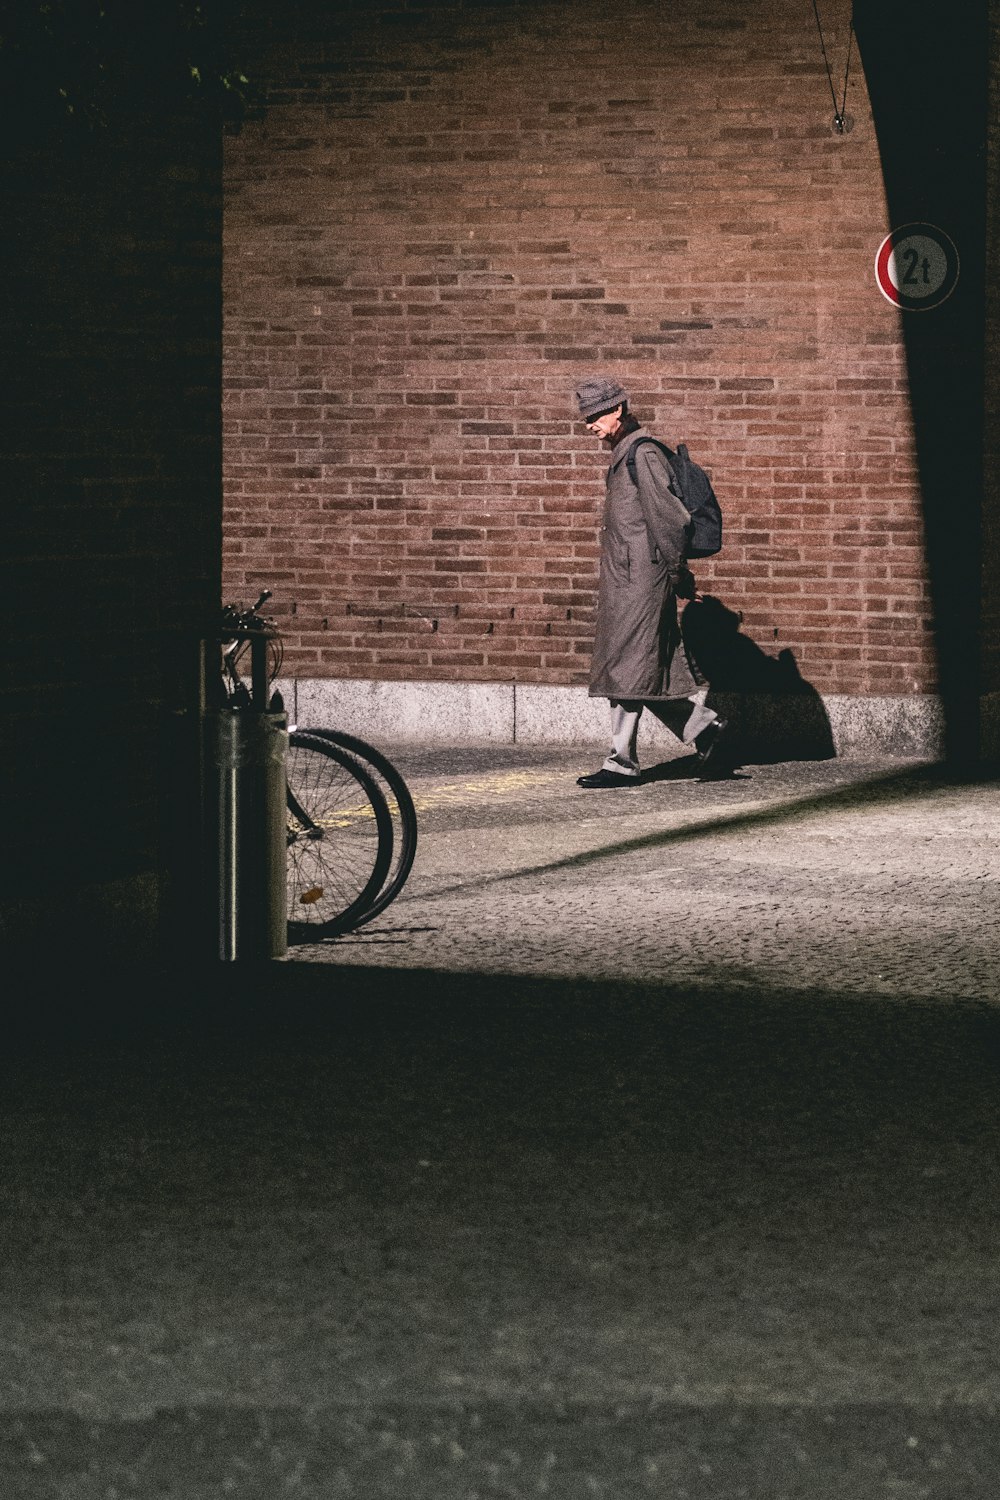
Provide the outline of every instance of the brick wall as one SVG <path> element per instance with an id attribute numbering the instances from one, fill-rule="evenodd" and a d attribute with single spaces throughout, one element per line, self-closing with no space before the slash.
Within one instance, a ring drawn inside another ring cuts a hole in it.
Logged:
<path id="1" fill-rule="evenodd" d="M 822 692 L 914 694 L 936 687 L 922 513 L 900 316 L 874 286 L 873 256 L 889 225 L 870 106 L 855 50 L 847 106 L 855 128 L 839 136 L 811 5 L 798 0 L 678 0 L 673 5 L 495 4 L 296 5 L 248 27 L 243 50 L 268 106 L 227 144 L 224 590 L 232 598 L 272 586 L 293 672 L 307 676 L 575 683 L 585 681 L 593 623 L 602 456 L 574 418 L 570 392 L 581 374 L 609 369 L 626 382 L 640 417 L 666 439 L 685 439 L 711 469 L 729 521 L 724 554 L 698 569 L 702 585 L 745 614 L 745 630 L 768 650 L 791 648 L 805 677 Z M 820 0 L 828 54 L 840 88 L 847 51 L 849 0 Z"/>
<path id="2" fill-rule="evenodd" d="M 854 14 L 864 56 L 892 225 L 925 221 L 948 231 L 959 250 L 960 272 L 955 292 L 938 307 L 904 315 L 907 382 L 922 500 L 933 640 L 947 728 L 946 753 L 952 761 L 974 759 L 979 741 L 981 605 L 980 562 L 984 440 L 983 410 L 986 265 L 986 140 L 988 61 L 987 6 L 979 0 L 957 9 L 943 28 L 936 0 L 858 0 Z M 926 108 L 928 80 L 933 79 L 935 109 Z"/>

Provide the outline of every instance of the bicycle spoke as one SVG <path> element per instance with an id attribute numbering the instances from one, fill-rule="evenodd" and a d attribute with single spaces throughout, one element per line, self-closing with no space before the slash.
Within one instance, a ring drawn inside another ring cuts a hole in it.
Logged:
<path id="1" fill-rule="evenodd" d="M 382 889 L 359 918 L 356 925 L 367 922 L 381 913 L 399 894 L 409 875 L 415 856 L 417 840 L 417 819 L 411 795 L 402 775 L 389 759 L 365 741 L 342 731 L 323 728 L 310 728 L 301 732 L 315 739 L 321 739 L 347 755 L 374 778 L 387 803 L 393 826 L 393 861 Z"/>
<path id="2" fill-rule="evenodd" d="M 291 736 L 287 768 L 289 795 L 288 842 L 288 916 L 291 934 L 299 938 L 345 930 L 356 923 L 380 889 L 391 859 L 391 822 L 382 796 L 370 779 L 335 748 L 300 735 Z"/>

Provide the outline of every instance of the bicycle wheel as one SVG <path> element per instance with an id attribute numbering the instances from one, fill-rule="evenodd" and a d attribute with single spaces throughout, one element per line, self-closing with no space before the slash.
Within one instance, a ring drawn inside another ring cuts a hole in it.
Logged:
<path id="1" fill-rule="evenodd" d="M 403 776 L 387 757 L 363 740 L 339 730 L 310 728 L 304 733 L 320 738 L 346 752 L 374 776 L 387 801 L 393 823 L 393 859 L 387 880 L 377 898 L 370 903 L 357 924 L 366 923 L 383 911 L 400 892 L 412 868 L 417 846 L 417 816 L 412 797 Z"/>
<path id="2" fill-rule="evenodd" d="M 297 732 L 290 735 L 286 770 L 288 819 L 287 880 L 288 933 L 290 942 L 312 941 L 344 932 L 356 926 L 383 885 L 392 860 L 393 825 L 384 796 L 374 780 L 357 761 L 321 739 Z"/>

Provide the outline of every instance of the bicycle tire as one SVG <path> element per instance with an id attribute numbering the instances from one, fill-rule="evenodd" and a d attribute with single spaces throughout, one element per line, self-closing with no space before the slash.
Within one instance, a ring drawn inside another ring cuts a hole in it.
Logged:
<path id="1" fill-rule="evenodd" d="M 375 772 L 384 795 L 383 781 L 392 795 L 385 797 L 393 820 L 394 841 L 393 846 L 394 860 L 387 880 L 377 898 L 369 904 L 358 924 L 366 923 L 382 912 L 399 895 L 412 869 L 417 847 L 417 815 L 410 791 L 401 773 L 386 756 L 362 739 L 339 730 L 309 727 L 304 733 L 327 741 L 358 760 L 370 773 Z"/>
<path id="2" fill-rule="evenodd" d="M 382 888 L 392 862 L 393 826 L 386 800 L 373 777 L 355 759 L 319 737 L 296 731 L 290 735 L 286 768 L 288 824 L 287 881 L 289 942 L 303 943 L 337 935 L 356 927 Z"/>

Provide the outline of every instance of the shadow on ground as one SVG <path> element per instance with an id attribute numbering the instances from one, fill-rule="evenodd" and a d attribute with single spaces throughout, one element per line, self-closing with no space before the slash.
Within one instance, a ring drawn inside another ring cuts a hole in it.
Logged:
<path id="1" fill-rule="evenodd" d="M 497 1500 L 501 1497 L 883 1497 L 983 1500 L 995 1494 L 1000 1359 L 995 1343 L 1000 1012 L 985 1006 L 713 986 L 689 989 L 279 963 L 256 970 L 121 974 L 99 1008 L 43 964 L 18 992 L 32 1018 L 10 1045 L 4 1099 L 8 1225 L 4 1302 L 15 1336 L 6 1340 L 0 1487 L 10 1497 L 74 1496 L 362 1495 L 377 1500 Z"/>
<path id="2" fill-rule="evenodd" d="M 747 809 L 734 800 L 731 810 L 711 812 L 708 816 L 608 844 L 593 849 L 505 872 L 463 878 L 452 889 L 467 891 L 492 885 L 615 860 L 641 851 L 694 843 L 714 834 L 791 825 L 826 810 L 871 810 L 919 799 L 934 789 L 951 785 L 981 786 L 999 778 L 997 767 L 976 777 L 964 777 L 960 771 L 937 766 L 903 764 L 900 768 L 861 781 Z M 697 780 L 699 768 L 696 758 L 687 755 L 652 766 L 642 773 L 641 783 Z M 732 791 L 737 796 L 755 794 L 752 771 L 736 769 L 731 776 L 711 784 L 714 794 Z"/>

